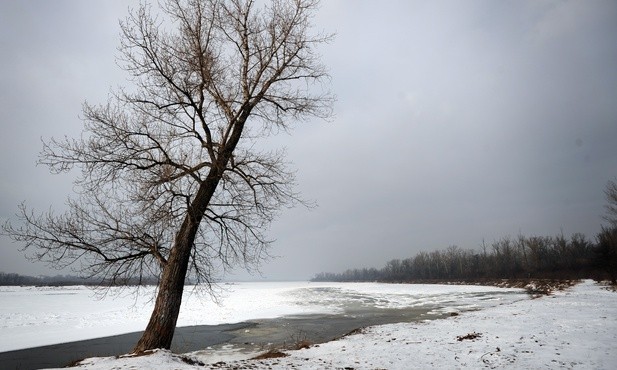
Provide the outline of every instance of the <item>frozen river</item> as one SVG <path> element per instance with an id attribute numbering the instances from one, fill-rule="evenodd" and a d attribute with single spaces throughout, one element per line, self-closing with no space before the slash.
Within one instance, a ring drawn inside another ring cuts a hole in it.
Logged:
<path id="1" fill-rule="evenodd" d="M 216 325 L 262 319 L 324 315 L 336 315 L 340 317 L 355 317 L 362 322 L 362 315 L 385 316 L 394 312 L 408 312 L 429 319 L 451 313 L 481 309 L 528 298 L 522 290 L 477 286 L 357 283 L 262 282 L 222 283 L 215 293 L 215 300 L 202 290 L 190 286 L 186 290 L 177 326 Z M 141 331 L 145 328 L 153 306 L 154 287 L 143 287 L 139 290 L 113 288 L 107 291 L 97 290 L 81 286 L 66 287 L 0 287 L 0 352 Z"/>

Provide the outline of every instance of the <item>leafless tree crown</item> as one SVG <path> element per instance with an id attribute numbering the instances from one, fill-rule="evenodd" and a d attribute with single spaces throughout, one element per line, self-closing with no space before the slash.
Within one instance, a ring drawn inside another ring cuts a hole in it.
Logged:
<path id="1" fill-rule="evenodd" d="M 318 4 L 316 0 L 276 0 L 266 5 L 250 0 L 167 0 L 157 16 L 148 5 L 142 5 L 121 22 L 120 66 L 131 76 L 131 88 L 114 90 L 104 105 L 83 104 L 85 130 L 81 138 L 56 140 L 46 142 L 39 160 L 54 172 L 66 171 L 76 167 L 81 170 L 77 183 L 78 194 L 70 199 L 66 213 L 35 213 L 22 205 L 20 215 L 23 222 L 18 226 L 6 223 L 4 231 L 33 251 L 33 257 L 60 267 L 75 264 L 89 275 L 118 281 L 139 276 L 157 276 L 166 263 L 177 231 L 188 212 L 197 212 L 190 206 L 198 190 L 211 173 L 219 174 L 220 182 L 202 217 L 190 260 L 191 276 L 209 282 L 214 270 L 238 264 L 250 267 L 261 260 L 270 241 L 263 235 L 278 209 L 300 201 L 293 188 L 294 176 L 287 168 L 282 151 L 261 151 L 254 149 L 255 139 L 275 131 L 288 129 L 291 123 L 317 116 L 325 118 L 331 115 L 332 96 L 322 84 L 329 77 L 315 49 L 332 37 L 311 30 L 311 19 Z"/>

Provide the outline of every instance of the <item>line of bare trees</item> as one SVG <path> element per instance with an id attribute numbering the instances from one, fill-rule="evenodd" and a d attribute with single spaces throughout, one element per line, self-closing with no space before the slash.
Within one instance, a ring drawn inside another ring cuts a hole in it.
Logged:
<path id="1" fill-rule="evenodd" d="M 586 238 L 583 234 L 577 233 L 568 238 L 563 235 L 552 237 L 531 236 L 505 237 L 488 245 L 484 243 L 479 251 L 451 246 L 444 250 L 437 250 L 429 252 L 421 252 L 410 258 L 390 260 L 382 269 L 370 268 L 350 269 L 341 273 L 318 273 L 312 281 L 372 281 L 395 282 L 441 280 L 463 280 L 515 278 L 590 278 L 615 280 L 617 267 L 617 227 L 605 227 L 598 235 L 595 243 Z"/>
<path id="2" fill-rule="evenodd" d="M 121 286 L 152 285 L 158 284 L 158 279 L 155 277 L 135 277 L 126 279 L 122 281 L 102 281 L 98 279 L 71 275 L 39 276 L 33 276 L 11 273 L 0 272 L 0 286 L 73 286 L 78 285 L 97 286 L 102 284 L 106 286 L 120 285 Z"/>
<path id="3" fill-rule="evenodd" d="M 451 246 L 446 249 L 429 252 L 420 252 L 416 256 L 402 260 L 396 259 L 390 261 L 381 269 L 372 268 L 350 269 L 341 273 L 319 273 L 311 280 L 318 281 L 364 282 L 369 281 L 398 282 L 447 280 L 466 280 L 528 278 L 576 279 L 591 278 L 598 280 L 610 280 L 613 284 L 617 284 L 617 180 L 611 180 L 606 184 L 605 194 L 607 202 L 605 220 L 609 223 L 596 235 L 595 242 L 588 239 L 583 234 L 575 233 L 568 239 L 563 234 L 552 237 L 533 236 L 529 237 L 520 235 L 516 238 L 506 237 L 493 242 L 488 246 L 483 242 L 480 251 Z"/>

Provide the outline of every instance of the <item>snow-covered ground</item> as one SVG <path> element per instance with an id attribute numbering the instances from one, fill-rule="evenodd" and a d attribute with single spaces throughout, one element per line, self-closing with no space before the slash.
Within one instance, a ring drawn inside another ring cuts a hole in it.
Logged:
<path id="1" fill-rule="evenodd" d="M 392 324 L 368 328 L 359 334 L 351 335 L 339 340 L 296 351 L 285 351 L 290 356 L 266 360 L 245 360 L 211 364 L 211 358 L 194 353 L 186 356 L 205 363 L 205 368 L 284 369 L 321 369 L 350 368 L 357 369 L 498 368 L 531 369 L 573 368 L 588 369 L 617 369 L 617 293 L 610 292 L 590 281 L 586 281 L 568 290 L 536 299 L 499 299 L 477 311 L 468 311 L 446 319 L 412 323 Z M 159 351 L 152 355 L 137 357 L 88 359 L 80 367 L 90 369 L 135 368 L 164 369 L 193 369 L 197 367 L 166 351 Z M 406 286 L 393 286 L 393 289 L 401 289 Z M 446 290 L 452 287 L 441 287 Z"/>
<path id="2" fill-rule="evenodd" d="M 188 288 L 183 298 L 178 326 L 207 325 L 242 322 L 247 320 L 273 318 L 291 315 L 326 313 L 342 313 L 349 308 L 365 307 L 386 308 L 419 307 L 429 308 L 434 315 L 444 312 L 458 312 L 481 308 L 527 298 L 520 290 L 477 286 L 420 285 L 365 283 L 254 282 L 222 284 L 217 291 L 217 303 L 199 289 Z M 130 289 L 113 289 L 109 291 L 95 291 L 85 287 L 0 287 L 0 352 L 140 331 L 145 328 L 152 310 L 154 287 L 142 288 L 138 295 Z"/>

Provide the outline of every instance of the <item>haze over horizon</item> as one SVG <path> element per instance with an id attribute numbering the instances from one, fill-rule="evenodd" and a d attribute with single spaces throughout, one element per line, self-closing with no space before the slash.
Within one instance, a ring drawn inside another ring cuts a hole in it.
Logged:
<path id="1" fill-rule="evenodd" d="M 333 42 L 320 50 L 332 77 L 331 88 L 338 98 L 332 122 L 299 122 L 291 135 L 281 134 L 266 141 L 265 146 L 285 146 L 297 172 L 298 191 L 319 205 L 310 211 L 301 207 L 283 211 L 272 227 L 269 236 L 276 240 L 270 254 L 280 257 L 262 265 L 260 276 L 239 272 L 226 279 L 299 280 L 323 271 L 336 272 L 355 267 L 382 267 L 387 261 L 453 245 L 468 249 L 506 236 L 571 234 L 579 231 L 592 240 L 603 224 L 605 184 L 617 176 L 617 3 L 612 1 L 392 1 L 386 2 L 326 0 L 314 21 L 316 29 L 338 34 Z M 46 167 L 35 165 L 44 138 L 81 135 L 81 105 L 85 101 L 96 104 L 105 102 L 110 88 L 131 85 L 115 62 L 119 40 L 118 22 L 137 1 L 82 2 L 75 0 L 48 2 L 26 1 L 0 3 L 0 120 L 1 222 L 13 218 L 21 201 L 40 211 L 51 207 L 59 213 L 72 189 L 72 174 L 51 175 Z M 32 275 L 58 273 L 41 263 L 30 263 L 8 238 L 0 235 L 0 271 Z"/>

